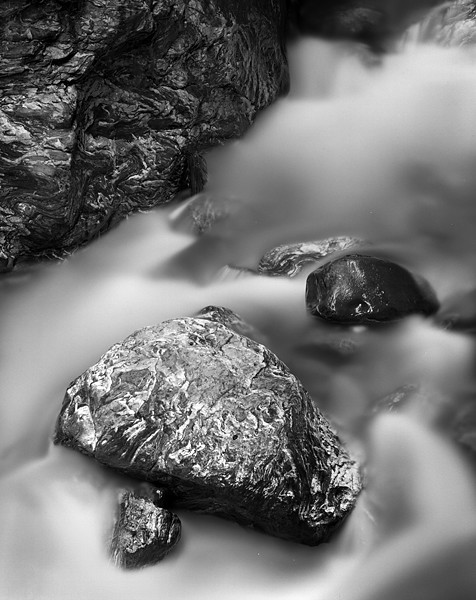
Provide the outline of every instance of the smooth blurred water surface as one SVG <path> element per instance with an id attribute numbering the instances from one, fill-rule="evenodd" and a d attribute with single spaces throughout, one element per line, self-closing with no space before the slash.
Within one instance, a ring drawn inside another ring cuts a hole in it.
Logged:
<path id="1" fill-rule="evenodd" d="M 36 265 L 2 278 L 1 287 L 0 381 L 2 401 L 0 425 L 0 597 L 9 600 L 72 600 L 153 598 L 163 596 L 171 600 L 241 598 L 356 600 L 422 599 L 475 598 L 476 582 L 468 563 L 476 548 L 476 484 L 474 467 L 440 424 L 469 398 L 475 403 L 474 337 L 438 329 L 432 322 L 413 317 L 396 326 L 374 330 L 353 329 L 345 334 L 311 320 L 304 312 L 305 274 L 295 279 L 261 277 L 248 273 L 238 277 L 219 269 L 228 264 L 255 266 L 263 251 L 281 242 L 354 234 L 367 240 L 376 254 L 392 258 L 426 276 L 441 298 L 476 286 L 474 227 L 476 170 L 476 57 L 474 49 L 412 44 L 370 66 L 357 46 L 305 39 L 290 48 L 292 93 L 263 114 L 246 138 L 209 153 L 210 194 L 241 199 L 244 208 L 232 222 L 218 226 L 204 242 L 170 229 L 168 208 L 136 216 L 62 263 Z M 214 518 L 182 513 L 183 538 L 177 550 L 159 565 L 130 574 L 111 565 L 107 554 L 117 490 L 125 481 L 70 450 L 51 446 L 50 438 L 66 387 L 111 345 L 138 328 L 170 318 L 191 315 L 208 304 L 229 306 L 262 331 L 269 345 L 302 381 L 364 466 L 368 483 L 352 515 L 331 542 L 316 549 L 281 541 Z M 372 416 L 372 408 L 382 397 L 407 384 L 422 385 L 426 393 L 397 415 Z M 328 336 L 347 337 L 360 348 L 355 357 L 342 360 L 319 350 L 319 343 Z"/>

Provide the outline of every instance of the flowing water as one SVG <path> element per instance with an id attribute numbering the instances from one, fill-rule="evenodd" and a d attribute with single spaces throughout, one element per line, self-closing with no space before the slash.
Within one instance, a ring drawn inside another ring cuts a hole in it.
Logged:
<path id="1" fill-rule="evenodd" d="M 318 239 L 331 235 L 353 235 L 368 241 L 374 254 L 391 257 L 429 279 L 441 299 L 476 287 L 474 226 L 476 179 L 476 49 L 471 46 L 444 47 L 429 42 L 427 30 L 411 30 L 403 47 L 376 63 L 358 46 L 303 38 L 290 46 L 292 93 L 265 112 L 244 139 L 209 153 L 210 195 L 240 199 L 238 216 L 202 240 L 170 228 L 169 219 L 173 207 L 135 216 L 64 262 L 31 267 L 5 277 L 1 284 L 0 376 L 2 395 L 0 430 L 0 598 L 8 600 L 178 599 L 250 598 L 352 600 L 475 599 L 476 589 L 473 560 L 476 550 L 476 476 L 474 459 L 453 441 L 449 425 L 460 410 L 471 410 L 475 403 L 474 337 L 445 330 L 416 317 L 390 328 L 338 330 L 320 325 L 304 314 L 305 275 L 292 279 L 264 277 L 222 268 L 227 264 L 254 267 L 264 250 L 282 242 Z M 182 512 L 183 538 L 178 548 L 160 565 L 131 573 L 120 571 L 110 563 L 107 551 L 117 493 L 124 480 L 71 451 L 51 445 L 50 438 L 66 386 L 113 344 L 134 330 L 169 318 L 190 315 L 209 303 L 234 309 L 261 331 L 268 344 L 303 382 L 365 468 L 367 484 L 351 516 L 330 543 L 314 548 L 281 541 L 216 518 Z M 376 415 L 374 408 L 381 398 L 408 384 L 418 390 L 401 410 Z M 322 352 L 321 339 L 347 338 L 360 350 L 344 360 Z"/>

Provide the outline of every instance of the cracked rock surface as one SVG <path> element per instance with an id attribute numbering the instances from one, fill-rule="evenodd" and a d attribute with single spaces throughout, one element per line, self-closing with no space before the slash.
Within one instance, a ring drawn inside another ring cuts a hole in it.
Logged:
<path id="1" fill-rule="evenodd" d="M 132 211 L 145 210 L 170 201 L 180 189 L 190 189 L 193 194 L 202 189 L 206 176 L 202 150 L 243 133 L 254 120 L 254 116 L 288 88 L 288 75 L 284 49 L 285 0 L 217 0 L 46 0 L 34 3 L 28 0 L 5 0 L 0 3 L 0 265 L 2 270 L 12 269 L 16 261 L 44 256 L 61 255 L 94 238 Z"/>
<path id="2" fill-rule="evenodd" d="M 109 349 L 98 362 L 74 381 L 67 390 L 56 428 L 55 442 L 71 447 L 123 473 L 168 489 L 175 506 L 221 516 L 285 539 L 315 545 L 326 540 L 352 509 L 361 486 L 358 469 L 327 421 L 316 408 L 300 383 L 280 360 L 264 346 L 233 331 L 221 323 L 200 318 L 179 318 L 141 329 Z"/>

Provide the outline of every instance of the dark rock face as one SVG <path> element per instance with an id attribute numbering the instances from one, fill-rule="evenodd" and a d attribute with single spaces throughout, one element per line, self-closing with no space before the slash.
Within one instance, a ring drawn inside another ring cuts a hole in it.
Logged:
<path id="1" fill-rule="evenodd" d="M 338 237 L 317 241 L 281 245 L 269 251 L 262 257 L 258 266 L 258 271 L 262 274 L 274 276 L 284 276 L 293 277 L 299 274 L 305 265 L 318 261 L 335 252 L 345 250 L 362 244 L 362 241 L 355 238 L 345 237 Z"/>
<path id="2" fill-rule="evenodd" d="M 200 151 L 230 137 L 239 136 L 250 125 L 258 111 L 271 103 L 289 85 L 283 46 L 284 0 L 253 0 L 245 4 L 239 0 L 83 0 L 79 2 L 10 0 L 0 5 L 0 178 L 0 259 L 4 269 L 11 268 L 17 259 L 61 254 L 94 237 L 132 211 L 147 209 L 169 201 L 178 190 L 188 188 L 194 193 L 202 188 L 206 170 Z"/>
<path id="3" fill-rule="evenodd" d="M 74 448 L 123 473 L 168 489 L 176 506 L 218 515 L 282 538 L 312 545 L 325 541 L 352 508 L 361 486 L 358 469 L 325 419 L 315 407 L 300 383 L 277 357 L 263 346 L 217 322 L 193 318 L 181 318 L 143 329 L 110 348 L 99 361 L 73 382 L 67 391 L 57 424 L 55 442 Z"/>
<path id="4" fill-rule="evenodd" d="M 306 303 L 308 311 L 315 316 L 332 322 L 355 324 L 360 323 L 367 324 L 397 320 L 411 314 L 431 315 L 438 310 L 439 304 L 433 291 L 426 281 L 393 262 L 365 255 L 352 254 L 330 261 L 310 274 L 307 279 L 306 294 Z"/>
<path id="5" fill-rule="evenodd" d="M 166 509 L 156 505 L 150 497 L 132 492 L 125 492 L 121 497 L 118 517 L 115 525 L 111 547 L 111 554 L 115 563 L 124 568 L 136 568 L 155 564 L 164 558 L 174 547 L 180 539 L 181 531 L 181 523 L 178 516 Z"/>

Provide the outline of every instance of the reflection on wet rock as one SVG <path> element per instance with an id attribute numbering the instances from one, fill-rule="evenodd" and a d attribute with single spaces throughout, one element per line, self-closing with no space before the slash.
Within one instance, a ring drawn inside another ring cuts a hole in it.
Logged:
<path id="1" fill-rule="evenodd" d="M 404 268 L 390 261 L 364 255 L 353 254 L 344 256 L 327 263 L 317 269 L 308 276 L 306 290 L 306 303 L 308 311 L 315 316 L 329 321 L 341 323 L 359 323 L 366 324 L 393 321 L 412 314 L 430 315 L 437 311 L 439 305 L 434 292 L 428 283 L 421 277 L 414 275 Z"/>
<path id="2" fill-rule="evenodd" d="M 269 251 L 262 257 L 258 266 L 258 271 L 263 274 L 275 276 L 284 276 L 293 277 L 299 274 L 305 265 L 310 264 L 326 257 L 335 252 L 345 250 L 359 245 L 363 242 L 355 238 L 347 237 L 338 237 L 315 241 L 281 245 Z"/>
<path id="3" fill-rule="evenodd" d="M 181 535 L 181 524 L 178 516 L 165 508 L 158 506 L 151 495 L 126 492 L 121 497 L 118 517 L 115 525 L 111 547 L 111 554 L 115 563 L 124 568 L 136 568 L 151 565 L 160 561 L 172 550 L 179 540 Z"/>
<path id="4" fill-rule="evenodd" d="M 358 468 L 326 420 L 315 407 L 308 394 L 284 364 L 266 348 L 220 323 L 199 318 L 182 318 L 167 321 L 138 331 L 108 350 L 99 361 L 69 386 L 57 424 L 55 442 L 74 448 L 123 473 L 167 488 L 177 506 L 225 517 L 285 539 L 312 545 L 325 541 L 352 509 L 361 486 Z"/>

